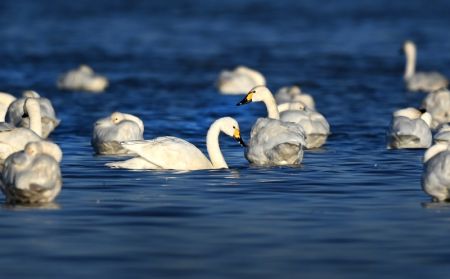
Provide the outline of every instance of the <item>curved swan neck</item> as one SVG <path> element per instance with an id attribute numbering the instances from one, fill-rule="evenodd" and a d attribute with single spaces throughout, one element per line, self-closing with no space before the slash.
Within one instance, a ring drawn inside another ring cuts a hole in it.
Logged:
<path id="1" fill-rule="evenodd" d="M 408 79 L 412 77 L 415 73 L 416 61 L 416 51 L 415 47 L 411 47 L 406 50 L 406 66 L 404 75 L 404 79 Z"/>
<path id="2" fill-rule="evenodd" d="M 262 99 L 266 106 L 268 114 L 268 118 L 275 119 L 279 120 L 280 118 L 278 108 L 275 99 L 269 90 L 267 93 L 263 94 Z"/>
<path id="3" fill-rule="evenodd" d="M 219 135 L 221 131 L 220 125 L 221 124 L 216 121 L 215 121 L 208 130 L 206 142 L 208 154 L 209 155 L 212 166 L 217 169 L 224 168 L 228 168 L 228 166 L 226 162 L 220 149 L 219 142 Z"/>
<path id="4" fill-rule="evenodd" d="M 42 137 L 42 131 L 41 114 L 39 102 L 35 99 L 26 99 L 25 107 L 29 116 L 30 122 L 30 130 L 31 130 L 36 133 L 39 137 Z"/>

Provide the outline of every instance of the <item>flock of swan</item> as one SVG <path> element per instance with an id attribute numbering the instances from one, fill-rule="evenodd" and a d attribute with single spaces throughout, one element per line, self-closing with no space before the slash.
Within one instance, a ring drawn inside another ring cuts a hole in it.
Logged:
<path id="1" fill-rule="evenodd" d="M 106 163 L 109 168 L 136 169 L 147 169 L 196 170 L 229 168 L 219 146 L 219 134 L 223 133 L 232 138 L 245 148 L 244 156 L 251 164 L 277 166 L 301 164 L 304 150 L 319 148 L 325 144 L 330 133 L 330 125 L 324 116 L 317 111 L 313 97 L 305 93 L 297 85 L 280 88 L 274 96 L 266 85 L 266 78 L 258 71 L 242 66 L 231 71 L 227 70 L 220 73 L 217 84 L 218 90 L 224 94 L 241 94 L 245 96 L 236 106 L 242 106 L 257 102 L 263 102 L 267 110 L 267 116 L 257 119 L 253 126 L 247 143 L 243 142 L 238 122 L 230 117 L 219 118 L 211 124 L 206 135 L 207 156 L 194 145 L 180 138 L 167 136 L 144 140 L 144 123 L 137 116 L 117 111 L 94 122 L 91 143 L 95 153 L 103 155 L 126 155 L 132 157 L 126 160 Z M 0 187 L 8 203 L 42 203 L 52 201 L 60 192 L 62 184 L 60 165 L 62 152 L 58 145 L 46 139 L 60 123 L 49 100 L 32 91 L 25 91 L 21 97 L 17 98 L 7 93 L 0 93 L 0 154 L 1 172 Z M 424 191 L 438 201 L 449 200 L 450 178 L 450 124 L 450 92 L 446 88 L 449 81 L 439 73 L 415 72 L 417 50 L 413 42 L 407 40 L 403 47 L 406 56 L 405 85 L 411 91 L 422 91 L 427 93 L 420 109 L 409 107 L 395 111 L 387 135 L 387 149 L 428 148 L 423 159 L 424 167 L 422 183 Z M 106 77 L 97 74 L 88 66 L 83 65 L 62 75 L 57 82 L 58 89 L 102 93 L 108 85 Z"/>

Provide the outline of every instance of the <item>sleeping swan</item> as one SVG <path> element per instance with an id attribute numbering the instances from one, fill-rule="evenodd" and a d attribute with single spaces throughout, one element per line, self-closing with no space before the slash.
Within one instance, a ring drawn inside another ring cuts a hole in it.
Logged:
<path id="1" fill-rule="evenodd" d="M 418 148 L 427 148 L 431 146 L 432 140 L 432 136 L 430 128 L 432 118 L 429 113 L 412 108 L 404 108 L 406 109 L 401 109 L 394 112 L 391 126 L 388 135 L 388 149 Z"/>
<path id="2" fill-rule="evenodd" d="M 224 117 L 215 121 L 210 127 L 207 134 L 206 141 L 207 149 L 210 159 L 209 159 L 196 147 L 185 140 L 174 137 L 159 137 L 153 140 L 130 141 L 122 143 L 122 146 L 128 150 L 139 156 L 122 162 L 116 162 L 105 164 L 113 168 L 138 169 L 160 169 L 183 170 L 190 170 L 213 169 L 228 168 L 220 149 L 219 144 L 219 134 L 222 132 L 238 141 L 241 145 L 245 146 L 240 134 L 239 126 L 236 120 L 230 117 Z"/>
<path id="3" fill-rule="evenodd" d="M 38 102 L 35 98 L 27 98 L 24 102 L 24 113 L 28 115 L 30 120 L 30 129 L 22 127 L 15 127 L 6 123 L 2 123 L 0 126 L 0 164 L 4 160 L 11 154 L 18 151 L 23 150 L 28 142 L 37 141 L 41 141 L 42 129 L 40 111 L 40 106 Z"/>
<path id="4" fill-rule="evenodd" d="M 424 107 L 431 115 L 433 119 L 431 127 L 434 129 L 441 124 L 445 123 L 450 122 L 450 91 L 444 88 L 444 89 L 437 90 L 430 93 L 425 97 L 422 103 L 422 107 Z"/>
<path id="5" fill-rule="evenodd" d="M 62 158 L 62 153 L 59 147 L 53 143 L 45 141 L 39 142 L 32 142 L 28 143 L 23 151 L 17 152 L 12 154 L 6 159 L 0 182 L 1 191 L 5 194 L 7 203 L 44 203 L 51 202 L 60 193 L 62 182 L 59 164 Z"/>
<path id="6" fill-rule="evenodd" d="M 315 110 L 315 102 L 312 96 L 308 94 L 302 92 L 301 88 L 299 86 L 295 85 L 293 86 L 286 86 L 279 89 L 275 95 L 275 99 L 278 105 L 286 103 L 297 102 L 301 102 L 306 105 L 309 109 L 314 110 Z"/>
<path id="7" fill-rule="evenodd" d="M 429 148 L 425 153 L 423 161 L 424 165 L 422 177 L 422 188 L 428 195 L 432 196 L 433 200 L 438 201 L 444 201 L 449 199 L 450 181 L 450 145 L 447 143 L 438 143 Z"/>
<path id="8" fill-rule="evenodd" d="M 16 100 L 16 98 L 12 95 L 4 92 L 0 92 L 0 122 L 5 122 L 5 119 L 8 108 L 10 104 Z"/>
<path id="9" fill-rule="evenodd" d="M 243 105 L 252 102 L 257 102 L 261 101 L 265 103 L 268 113 L 268 118 L 259 118 L 253 126 L 251 132 L 251 137 L 245 155 L 249 162 L 258 165 L 284 165 L 301 164 L 303 157 L 303 149 L 306 145 L 305 136 L 305 131 L 301 125 L 294 123 L 281 121 L 275 100 L 271 92 L 264 86 L 257 86 L 250 90 L 246 97 L 236 105 Z"/>
<path id="10" fill-rule="evenodd" d="M 435 143 L 449 143 L 450 145 L 450 123 L 446 123 L 446 124 L 441 125 L 436 133 L 433 138 Z"/>
<path id="11" fill-rule="evenodd" d="M 41 97 L 38 93 L 34 91 L 29 90 L 23 92 L 23 97 L 18 99 L 11 103 L 8 109 L 6 117 L 6 121 L 14 126 L 21 127 L 30 128 L 30 119 L 24 112 L 24 104 L 26 99 L 34 98 L 38 102 L 40 107 L 40 111 L 42 130 L 42 137 L 47 138 L 52 131 L 59 125 L 60 121 L 56 116 L 54 109 L 50 100 L 46 98 Z"/>
<path id="12" fill-rule="evenodd" d="M 437 72 L 415 72 L 416 62 L 417 53 L 415 44 L 411 41 L 406 41 L 403 46 L 403 50 L 406 56 L 406 66 L 404 76 L 404 80 L 409 91 L 420 91 L 429 92 L 443 88 L 447 87 L 449 82 L 443 75 Z"/>
<path id="13" fill-rule="evenodd" d="M 259 85 L 265 85 L 266 81 L 263 75 L 255 70 L 248 68 L 244 66 L 237 66 L 233 71 L 229 71 L 225 70 L 220 73 L 217 83 L 218 88 L 221 93 L 226 94 L 245 94 L 249 88 Z"/>
<path id="14" fill-rule="evenodd" d="M 80 65 L 78 69 L 73 69 L 62 75 L 58 78 L 57 85 L 58 89 L 66 90 L 81 91 L 88 91 L 94 93 L 99 93 L 103 92 L 108 85 L 108 81 L 106 77 L 96 74 L 92 69 L 92 68 L 86 65 Z"/>
<path id="15" fill-rule="evenodd" d="M 133 115 L 119 112 L 114 112 L 109 116 L 98 120 L 94 125 L 93 135 L 91 140 L 91 144 L 97 154 L 110 155 L 127 154 L 128 150 L 122 147 L 120 143 L 124 141 L 143 140 L 144 126 L 142 121 L 137 117 Z"/>

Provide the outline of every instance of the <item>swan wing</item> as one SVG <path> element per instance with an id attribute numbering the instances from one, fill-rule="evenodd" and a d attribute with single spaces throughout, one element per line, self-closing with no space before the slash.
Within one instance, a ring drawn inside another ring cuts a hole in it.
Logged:
<path id="1" fill-rule="evenodd" d="M 159 137 L 152 140 L 144 140 L 123 142 L 121 146 L 137 154 L 145 159 L 149 162 L 163 169 L 190 170 L 213 168 L 210 162 L 206 157 L 198 148 L 185 140 L 174 137 Z"/>

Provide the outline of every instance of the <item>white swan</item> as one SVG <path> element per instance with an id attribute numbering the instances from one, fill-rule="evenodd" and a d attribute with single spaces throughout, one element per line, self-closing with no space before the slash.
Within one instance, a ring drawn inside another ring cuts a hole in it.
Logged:
<path id="1" fill-rule="evenodd" d="M 266 81 L 263 75 L 257 71 L 244 66 L 237 66 L 233 71 L 229 71 L 225 70 L 220 73 L 217 83 L 218 88 L 221 93 L 226 94 L 245 94 L 249 88 L 259 85 L 265 85 Z"/>
<path id="2" fill-rule="evenodd" d="M 59 125 L 60 121 L 56 116 L 55 112 L 50 100 L 46 98 L 41 97 L 37 92 L 33 91 L 24 91 L 23 97 L 18 99 L 11 103 L 8 109 L 6 116 L 6 121 L 11 124 L 18 127 L 30 128 L 30 119 L 24 112 L 24 104 L 26 99 L 33 98 L 39 103 L 42 126 L 42 137 L 47 138 L 52 131 Z"/>
<path id="3" fill-rule="evenodd" d="M 434 129 L 441 124 L 445 123 L 450 122 L 450 91 L 446 89 L 441 89 L 430 93 L 423 99 L 422 106 L 432 115 L 433 119 L 431 127 Z"/>
<path id="4" fill-rule="evenodd" d="M 315 102 L 312 96 L 308 94 L 302 92 L 301 88 L 299 86 L 293 85 L 295 86 L 286 86 L 279 89 L 275 95 L 275 99 L 278 105 L 285 103 L 296 102 L 301 102 L 306 105 L 309 109 L 314 110 L 315 110 Z"/>
<path id="5" fill-rule="evenodd" d="M 4 92 L 0 92 L 0 122 L 5 122 L 5 118 L 8 108 L 12 102 L 13 102 L 17 99 L 12 95 Z"/>
<path id="6" fill-rule="evenodd" d="M 406 41 L 403 46 L 403 50 L 406 56 L 406 66 L 404 76 L 404 80 L 406 84 L 408 90 L 413 91 L 420 91 L 429 92 L 443 88 L 447 87 L 449 83 L 446 77 L 441 74 L 437 72 L 415 72 L 417 53 L 415 44 L 411 41 Z"/>
<path id="7" fill-rule="evenodd" d="M 88 91 L 94 93 L 98 93 L 103 92 L 108 85 L 108 81 L 106 77 L 94 73 L 94 71 L 89 66 L 85 65 L 80 65 L 79 68 L 71 70 L 64 74 L 60 76 L 57 82 L 57 87 L 64 90 L 83 91 Z"/>
<path id="8" fill-rule="evenodd" d="M 422 188 L 428 195 L 432 196 L 435 201 L 444 201 L 449 199 L 450 181 L 450 145 L 447 143 L 438 143 L 429 148 L 425 153 L 423 161 L 424 165 L 422 177 Z"/>
<path id="9" fill-rule="evenodd" d="M 91 140 L 91 144 L 97 154 L 111 155 L 118 154 L 127 154 L 129 151 L 121 146 L 120 142 L 136 140 L 143 140 L 144 126 L 142 121 L 137 117 L 133 115 L 119 112 L 113 112 L 110 116 L 100 119 L 94 124 L 93 135 Z"/>
<path id="10" fill-rule="evenodd" d="M 209 159 L 196 147 L 187 141 L 174 137 L 159 137 L 153 140 L 136 141 L 122 142 L 123 147 L 134 153 L 138 154 L 138 157 L 130 159 L 126 161 L 110 163 L 105 165 L 115 168 L 136 169 L 161 169 L 184 170 L 217 169 L 228 167 L 220 150 L 219 143 L 219 134 L 222 132 L 238 141 L 241 145 L 245 146 L 240 134 L 239 126 L 236 120 L 230 117 L 224 117 L 215 121 L 210 127 L 207 134 L 206 141 L 207 149 L 210 159 Z"/>
<path id="11" fill-rule="evenodd" d="M 446 123 L 446 124 L 441 125 L 436 133 L 433 138 L 435 143 L 449 143 L 450 145 L 450 123 Z"/>
<path id="12" fill-rule="evenodd" d="M 431 146 L 432 140 L 432 136 L 430 128 L 432 118 L 430 114 L 426 112 L 420 111 L 414 108 L 406 108 L 394 112 L 392 122 L 388 134 L 388 143 L 387 148 L 390 149 L 417 148 L 427 148 Z"/>
<path id="13" fill-rule="evenodd" d="M 37 141 L 42 141 L 42 128 L 40 112 L 40 106 L 38 101 L 34 98 L 27 98 L 23 104 L 24 108 L 24 114 L 28 115 L 30 122 L 30 129 L 21 127 L 15 127 L 8 124 L 4 122 L 0 127 L 0 162 L 2 162 L 11 154 L 18 151 L 23 150 L 28 142 Z"/>
<path id="14" fill-rule="evenodd" d="M 310 109 L 301 102 L 295 102 L 291 103 L 285 103 L 278 106 L 278 110 L 280 114 L 280 120 L 286 122 L 292 122 L 301 125 L 304 130 L 306 134 L 306 149 L 320 148 L 326 141 L 330 133 L 330 126 L 328 122 L 325 117 L 321 114 L 315 111 Z"/>
<path id="15" fill-rule="evenodd" d="M 4 164 L 4 168 L 2 173 L 0 186 L 2 191 L 6 197 L 6 201 L 10 203 L 45 203 L 53 201 L 60 191 L 62 183 L 61 174 L 59 163 L 62 158 L 62 152 L 56 144 L 44 141 L 38 142 L 31 142 L 26 145 L 24 150 L 10 155 L 6 160 Z"/>
<path id="16" fill-rule="evenodd" d="M 264 86 L 257 86 L 252 88 L 243 100 L 236 105 L 243 105 L 252 102 L 264 102 L 268 112 L 268 118 L 259 118 L 252 128 L 251 133 L 251 137 L 245 154 L 248 161 L 254 164 L 261 165 L 277 165 L 300 164 L 303 158 L 303 149 L 306 145 L 305 136 L 305 131 L 301 125 L 294 123 L 281 121 L 275 100 L 272 94 L 268 88 Z"/>

